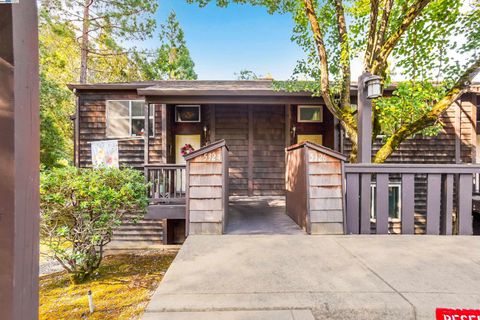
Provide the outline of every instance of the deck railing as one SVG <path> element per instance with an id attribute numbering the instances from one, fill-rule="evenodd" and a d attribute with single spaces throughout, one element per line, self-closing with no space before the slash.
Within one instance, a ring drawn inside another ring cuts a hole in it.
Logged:
<path id="1" fill-rule="evenodd" d="M 480 195 L 480 173 L 476 173 L 474 174 L 473 191 L 474 195 Z"/>
<path id="2" fill-rule="evenodd" d="M 151 204 L 160 204 L 183 203 L 185 202 L 186 188 L 186 165 L 180 164 L 149 164 L 144 167 L 146 180 L 151 183 L 148 194 Z"/>
<path id="3" fill-rule="evenodd" d="M 377 234 L 387 234 L 389 230 L 389 183 L 394 182 L 401 185 L 400 207 L 401 227 L 402 234 L 414 234 L 415 198 L 415 176 L 423 177 L 426 181 L 426 234 L 449 234 L 472 235 L 472 188 L 473 176 L 480 172 L 480 165 L 474 165 L 386 164 L 345 164 L 346 184 L 346 229 L 348 234 L 371 234 L 372 194 L 371 182 L 375 182 L 375 216 Z M 455 226 L 452 220 L 455 215 Z"/>

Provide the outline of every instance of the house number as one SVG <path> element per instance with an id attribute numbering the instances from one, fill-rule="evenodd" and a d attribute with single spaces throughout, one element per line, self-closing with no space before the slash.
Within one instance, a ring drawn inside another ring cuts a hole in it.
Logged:
<path id="1" fill-rule="evenodd" d="M 322 154 L 315 152 L 309 152 L 309 161 L 312 162 L 327 162 L 328 159 L 327 158 L 324 154 Z"/>
<path id="2" fill-rule="evenodd" d="M 202 160 L 206 162 L 216 162 L 220 160 L 218 155 L 215 153 L 207 153 L 202 156 Z"/>

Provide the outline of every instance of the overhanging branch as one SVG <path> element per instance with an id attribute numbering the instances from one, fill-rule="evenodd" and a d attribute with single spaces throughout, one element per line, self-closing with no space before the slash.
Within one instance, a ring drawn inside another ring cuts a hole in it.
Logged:
<path id="1" fill-rule="evenodd" d="M 446 95 L 434 105 L 432 109 L 414 121 L 406 124 L 398 128 L 394 134 L 390 137 L 377 153 L 374 158 L 374 163 L 382 163 L 394 152 L 403 141 L 414 134 L 435 123 L 441 114 L 447 110 L 453 102 L 457 100 L 465 91 L 471 81 L 480 71 L 480 58 L 478 58 L 463 74 L 450 89 Z"/>

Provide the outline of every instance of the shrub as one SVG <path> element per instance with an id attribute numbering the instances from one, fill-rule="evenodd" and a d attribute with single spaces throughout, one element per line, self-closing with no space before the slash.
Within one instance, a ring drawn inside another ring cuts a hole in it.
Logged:
<path id="1" fill-rule="evenodd" d="M 103 168 L 94 170 L 85 168 L 81 169 L 69 166 L 62 168 L 56 168 L 41 173 L 41 241 L 48 246 L 54 258 L 69 272 L 74 283 L 80 283 L 87 279 L 99 266 L 102 260 L 105 245 L 110 242 L 114 228 L 119 225 L 127 212 L 133 214 L 133 218 L 142 218 L 148 203 L 147 194 L 147 185 L 142 174 L 138 171 L 133 169 L 121 169 Z"/>

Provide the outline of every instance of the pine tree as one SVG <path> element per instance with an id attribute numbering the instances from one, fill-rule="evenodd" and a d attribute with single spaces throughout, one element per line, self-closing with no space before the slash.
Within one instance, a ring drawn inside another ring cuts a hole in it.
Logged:
<path id="1" fill-rule="evenodd" d="M 195 65 L 191 57 L 185 41 L 184 33 L 176 16 L 175 12 L 171 12 L 166 23 L 161 25 L 161 29 L 159 37 L 160 41 L 160 46 L 149 58 L 141 54 L 137 54 L 137 60 L 145 77 L 150 79 L 187 80 L 193 80 L 197 79 L 197 75 L 194 70 Z"/>

